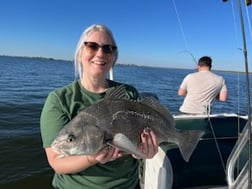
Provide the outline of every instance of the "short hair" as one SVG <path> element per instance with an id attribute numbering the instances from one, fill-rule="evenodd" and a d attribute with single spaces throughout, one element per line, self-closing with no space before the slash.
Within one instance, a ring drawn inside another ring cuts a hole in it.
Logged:
<path id="1" fill-rule="evenodd" d="M 205 66 L 209 67 L 210 70 L 212 66 L 212 59 L 208 56 L 205 56 L 201 57 L 198 61 L 198 65 L 201 66 Z"/>
<path id="2" fill-rule="evenodd" d="M 75 76 L 81 78 L 82 78 L 83 71 L 83 67 L 80 58 L 80 54 L 79 54 L 84 42 L 86 41 L 90 34 L 96 31 L 101 31 L 107 33 L 110 38 L 111 38 L 112 44 L 112 45 L 117 46 L 115 40 L 111 31 L 107 26 L 100 24 L 94 24 L 89 27 L 82 33 L 78 43 L 77 44 L 74 57 L 74 58 Z M 114 55 L 113 61 L 113 65 L 114 65 L 118 57 L 118 48 L 116 48 L 116 49 L 113 55 Z"/>

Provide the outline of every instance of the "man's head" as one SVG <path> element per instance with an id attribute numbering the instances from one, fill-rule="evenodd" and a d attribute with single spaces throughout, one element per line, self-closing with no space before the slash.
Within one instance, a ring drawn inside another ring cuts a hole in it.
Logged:
<path id="1" fill-rule="evenodd" d="M 212 59 L 211 58 L 207 56 L 205 56 L 201 57 L 198 61 L 198 67 L 208 67 L 209 69 L 210 70 L 211 70 L 212 64 Z"/>

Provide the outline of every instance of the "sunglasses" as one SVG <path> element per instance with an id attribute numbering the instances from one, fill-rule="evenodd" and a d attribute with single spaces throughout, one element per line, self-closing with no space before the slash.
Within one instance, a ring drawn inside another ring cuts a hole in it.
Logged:
<path id="1" fill-rule="evenodd" d="M 99 48 L 101 48 L 103 52 L 103 53 L 110 54 L 111 54 L 118 48 L 115 46 L 107 44 L 105 45 L 100 45 L 95 42 L 84 42 L 85 47 L 90 51 L 93 52 L 97 52 Z"/>

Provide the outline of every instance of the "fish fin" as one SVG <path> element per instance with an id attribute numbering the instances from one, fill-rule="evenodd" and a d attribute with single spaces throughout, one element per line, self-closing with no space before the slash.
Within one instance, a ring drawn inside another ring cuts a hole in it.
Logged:
<path id="1" fill-rule="evenodd" d="M 130 141 L 128 137 L 127 138 L 124 134 L 120 133 L 117 133 L 114 137 L 112 143 L 109 143 L 109 145 L 113 146 L 119 149 L 124 152 L 135 155 L 136 157 L 143 158 L 144 160 L 145 156 L 145 155 L 137 150 L 137 147 Z"/>
<path id="2" fill-rule="evenodd" d="M 127 95 L 126 94 L 126 89 L 125 85 L 120 85 L 118 86 L 109 94 L 104 98 L 109 99 L 111 100 L 114 99 L 129 99 Z"/>
<path id="3" fill-rule="evenodd" d="M 190 157 L 195 149 L 202 136 L 204 135 L 204 131 L 196 130 L 187 131 L 189 130 L 185 131 L 180 131 L 181 133 L 181 140 L 179 144 L 178 145 L 183 158 L 186 162 L 188 162 L 190 158 Z"/>
<path id="4" fill-rule="evenodd" d="M 149 96 L 148 97 L 144 97 L 139 103 L 141 103 L 145 105 L 150 107 L 160 113 L 168 123 L 171 123 L 171 121 L 173 125 L 171 126 L 175 126 L 175 122 L 173 117 L 171 113 L 166 106 L 162 105 L 155 97 Z"/>

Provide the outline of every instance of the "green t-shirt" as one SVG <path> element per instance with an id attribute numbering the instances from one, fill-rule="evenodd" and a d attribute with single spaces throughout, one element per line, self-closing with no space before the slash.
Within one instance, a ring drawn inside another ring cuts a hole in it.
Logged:
<path id="1" fill-rule="evenodd" d="M 110 88 L 104 93 L 90 93 L 81 86 L 80 81 L 76 81 L 64 87 L 51 92 L 48 96 L 44 105 L 41 115 L 40 125 L 43 144 L 43 148 L 50 147 L 52 142 L 62 128 L 81 111 L 100 100 L 101 100 L 117 86 L 121 84 L 108 79 Z M 53 181 L 53 186 L 62 189 L 103 189 L 119 188 L 120 189 L 134 189 L 138 182 L 138 160 L 134 159 L 131 155 L 126 155 L 116 160 L 105 164 L 97 164 L 77 174 L 59 174 L 55 173 Z M 137 100 L 139 97 L 138 91 L 133 87 L 127 84 L 126 88 L 128 97 Z"/>

